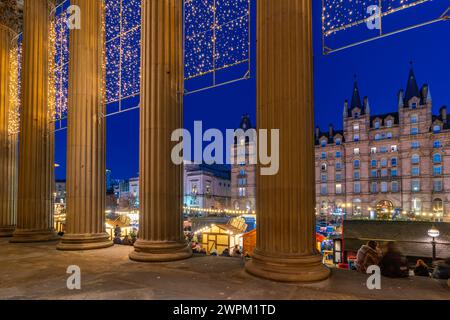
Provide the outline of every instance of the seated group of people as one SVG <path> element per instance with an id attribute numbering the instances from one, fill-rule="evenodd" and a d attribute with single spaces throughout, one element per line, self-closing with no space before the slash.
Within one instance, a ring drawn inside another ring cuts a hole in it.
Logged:
<path id="1" fill-rule="evenodd" d="M 364 245 L 358 250 L 355 264 L 357 271 L 365 273 L 370 266 L 377 265 L 380 267 L 382 276 L 394 278 L 409 277 L 409 268 L 407 258 L 403 255 L 401 253 L 394 242 L 389 242 L 386 246 L 385 254 L 383 254 L 376 241 L 368 241 L 366 245 Z M 426 263 L 421 259 L 418 259 L 413 273 L 417 276 L 421 276 L 428 277 L 433 276 L 434 278 L 445 279 L 449 279 L 449 272 L 442 272 L 447 269 L 441 267 L 442 265 L 450 264 L 450 259 L 445 260 L 444 264 L 440 263 L 431 274 L 430 269 Z"/>

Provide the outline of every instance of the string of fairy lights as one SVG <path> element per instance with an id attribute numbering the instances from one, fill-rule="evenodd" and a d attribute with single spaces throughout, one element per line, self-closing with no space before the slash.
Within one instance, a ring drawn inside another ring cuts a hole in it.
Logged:
<path id="1" fill-rule="evenodd" d="M 184 0 L 184 45 L 185 77 L 188 80 L 249 61 L 250 51 L 250 0 Z M 106 116 L 139 107 L 140 79 L 141 11 L 141 0 L 104 0 L 104 21 L 103 26 L 105 39 L 104 58 L 104 100 L 106 107 Z M 49 40 L 49 111 L 56 124 L 56 130 L 65 129 L 68 107 L 69 65 L 70 52 L 69 47 L 69 36 L 70 32 L 67 22 L 69 15 L 67 9 L 70 5 L 70 0 L 60 0 L 52 11 Z"/>
<path id="2" fill-rule="evenodd" d="M 351 0 L 347 1 L 337 0 L 323 0 L 322 16 L 323 28 L 323 33 L 325 37 L 335 34 L 340 31 L 348 29 L 366 22 L 374 14 L 367 11 L 367 7 L 374 5 L 379 6 L 381 13 L 379 14 L 383 17 L 424 3 L 434 1 L 432 0 Z"/>
<path id="3" fill-rule="evenodd" d="M 186 81 L 212 74 L 215 82 L 216 72 L 247 62 L 249 73 L 251 52 L 250 39 L 251 0 L 184 0 L 184 72 Z M 103 26 L 105 38 L 104 65 L 104 100 L 107 115 L 139 107 L 140 77 L 141 0 L 104 0 L 104 21 Z M 49 107 L 52 119 L 63 129 L 66 124 L 68 104 L 69 60 L 69 29 L 67 23 L 70 0 L 59 0 L 52 13 L 50 33 L 49 72 Z M 322 18 L 324 38 L 367 21 L 371 14 L 367 12 L 367 6 L 380 4 L 383 17 L 433 0 L 323 0 Z M 11 115 L 11 132 L 18 132 L 18 111 Z M 10 95 L 13 105 L 20 105 L 20 93 Z M 13 81 L 11 90 L 20 91 L 20 84 Z"/>
<path id="4" fill-rule="evenodd" d="M 20 98 L 21 92 L 21 63 L 20 63 L 22 55 L 22 45 L 20 39 L 20 35 L 13 40 L 13 42 L 9 54 L 10 67 L 9 80 L 9 98 L 10 110 L 8 116 L 8 135 L 14 135 L 19 133 L 20 123 L 20 110 L 21 102 Z"/>
<path id="5" fill-rule="evenodd" d="M 185 0 L 184 7 L 185 34 L 184 43 L 184 49 L 185 79 L 187 80 L 205 75 L 223 69 L 250 61 L 250 22 L 251 4 L 250 0 Z"/>

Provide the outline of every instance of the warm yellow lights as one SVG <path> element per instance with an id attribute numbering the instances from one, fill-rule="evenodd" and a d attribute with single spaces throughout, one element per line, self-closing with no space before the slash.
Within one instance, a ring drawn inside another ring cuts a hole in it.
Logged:
<path id="1" fill-rule="evenodd" d="M 9 105 L 10 105 L 8 121 L 8 135 L 14 135 L 19 133 L 20 125 L 20 93 L 19 58 L 21 55 L 21 46 L 18 45 L 17 38 L 15 42 L 10 51 L 10 66 L 9 89 Z"/>
<path id="2" fill-rule="evenodd" d="M 49 47 L 48 58 L 48 100 L 48 117 L 49 121 L 53 121 L 55 118 L 56 112 L 55 99 L 56 95 L 55 80 L 55 67 L 56 69 L 55 63 L 56 37 L 56 30 L 55 21 L 53 18 L 50 23 L 49 32 L 49 42 L 48 49 Z"/>
<path id="3" fill-rule="evenodd" d="M 185 206 L 184 208 L 183 206 L 184 211 L 197 212 L 213 213 L 218 214 L 243 215 L 248 214 L 256 215 L 256 211 L 240 210 L 221 209 L 203 208 Z"/>

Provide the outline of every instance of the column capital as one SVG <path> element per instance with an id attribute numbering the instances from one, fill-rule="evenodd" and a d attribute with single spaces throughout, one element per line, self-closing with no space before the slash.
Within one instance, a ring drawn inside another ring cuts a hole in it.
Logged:
<path id="1" fill-rule="evenodd" d="M 5 27 L 9 29 L 15 33 L 20 33 L 22 29 L 23 15 L 23 0 L 3 0 L 0 4 L 0 28 Z"/>

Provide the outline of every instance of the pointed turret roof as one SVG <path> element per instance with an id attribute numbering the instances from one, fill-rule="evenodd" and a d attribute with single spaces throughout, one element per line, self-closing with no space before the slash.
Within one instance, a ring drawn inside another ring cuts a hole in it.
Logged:
<path id="1" fill-rule="evenodd" d="M 420 98 L 421 97 L 419 87 L 415 76 L 413 67 L 413 63 L 411 61 L 411 65 L 409 73 L 408 78 L 405 95 L 404 100 L 405 106 L 411 98 L 416 97 Z"/>
<path id="2" fill-rule="evenodd" d="M 240 123 L 239 128 L 244 130 L 245 131 L 251 129 L 253 129 L 252 122 L 251 124 L 250 116 L 248 114 L 244 114 L 241 118 L 241 122 Z"/>
<path id="3" fill-rule="evenodd" d="M 359 90 L 357 81 L 355 76 L 354 86 L 352 96 L 351 105 L 351 109 L 358 108 L 362 110 L 363 110 L 363 106 L 361 100 L 361 98 Z"/>

